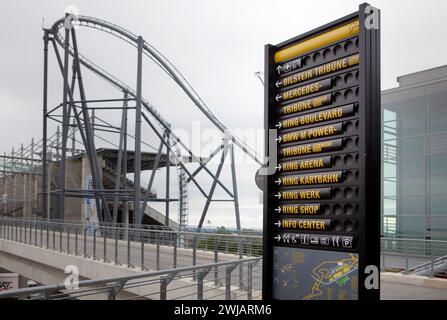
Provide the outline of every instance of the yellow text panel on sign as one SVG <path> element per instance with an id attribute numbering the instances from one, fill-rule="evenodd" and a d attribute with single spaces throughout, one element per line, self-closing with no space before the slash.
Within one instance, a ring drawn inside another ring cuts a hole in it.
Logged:
<path id="1" fill-rule="evenodd" d="M 359 35 L 359 20 L 356 20 L 315 36 L 311 38 L 295 44 L 286 48 L 276 52 L 274 56 L 275 64 L 298 56 L 319 48 L 352 36 Z"/>

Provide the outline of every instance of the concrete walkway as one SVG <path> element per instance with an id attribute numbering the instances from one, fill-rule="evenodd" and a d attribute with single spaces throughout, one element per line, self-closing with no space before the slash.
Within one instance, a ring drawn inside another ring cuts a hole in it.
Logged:
<path id="1" fill-rule="evenodd" d="M 428 288 L 419 286 L 403 284 L 385 282 L 381 281 L 381 300 L 447 300 L 447 290 L 443 289 L 432 288 Z"/>

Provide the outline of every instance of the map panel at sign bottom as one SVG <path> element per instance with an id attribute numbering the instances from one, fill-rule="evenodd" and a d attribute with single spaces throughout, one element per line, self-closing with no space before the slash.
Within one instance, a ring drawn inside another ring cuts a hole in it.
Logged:
<path id="1" fill-rule="evenodd" d="M 273 298 L 281 300 L 358 300 L 358 254 L 353 253 L 304 249 L 296 248 L 274 247 L 273 288 Z"/>

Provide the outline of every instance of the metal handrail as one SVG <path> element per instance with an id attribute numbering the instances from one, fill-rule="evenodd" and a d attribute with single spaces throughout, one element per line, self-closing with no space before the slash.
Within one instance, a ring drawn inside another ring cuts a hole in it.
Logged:
<path id="1" fill-rule="evenodd" d="M 381 240 L 381 269 L 408 274 L 420 274 L 421 272 L 431 277 L 445 273 L 447 269 L 440 261 L 445 261 L 447 256 L 447 241 L 443 240 L 420 239 L 408 238 L 395 238 L 383 237 Z"/>
<path id="2" fill-rule="evenodd" d="M 259 257 L 255 258 L 248 258 L 224 262 L 193 266 L 170 269 L 160 271 L 144 272 L 139 274 L 98 279 L 84 280 L 77 283 L 77 288 L 89 287 L 101 285 L 112 288 L 118 284 L 122 287 L 129 281 L 134 280 L 152 277 L 155 277 L 173 274 L 178 274 L 191 271 L 206 270 L 210 270 L 214 268 L 231 266 L 236 267 L 245 264 L 250 264 L 252 266 L 260 262 L 262 258 Z M 50 285 L 19 289 L 0 292 L 0 299 L 13 298 L 35 294 L 40 294 L 44 296 L 47 293 L 54 293 L 60 291 L 67 290 L 67 286 L 64 284 L 57 284 L 55 285 Z"/>
<path id="3" fill-rule="evenodd" d="M 22 221 L 26 223 L 43 223 L 56 225 L 79 227 L 87 227 L 99 229 L 117 230 L 128 230 L 134 232 L 146 232 L 148 231 L 156 233 L 161 233 L 174 235 L 176 234 L 209 236 L 234 238 L 246 238 L 262 240 L 262 235 L 255 235 L 247 234 L 253 231 L 228 231 L 231 233 L 224 233 L 208 232 L 203 229 L 200 232 L 196 231 L 179 231 L 173 230 L 167 227 L 159 228 L 156 226 L 136 224 L 130 224 L 126 228 L 123 223 L 109 224 L 100 223 L 96 226 L 88 225 L 81 222 L 61 222 L 54 220 L 49 221 L 42 219 L 26 219 L 20 218 L 0 217 L 0 220 L 18 221 Z"/>
<path id="4" fill-rule="evenodd" d="M 210 262 L 218 263 L 225 260 L 238 258 L 241 260 L 247 257 L 262 257 L 262 238 L 237 234 L 204 233 L 160 230 L 152 230 L 84 225 L 80 224 L 74 225 L 64 223 L 18 219 L 0 217 L 0 238 L 37 247 L 97 261 L 110 262 L 114 264 L 144 271 L 149 269 L 160 270 L 188 265 L 194 266 Z M 238 278 L 241 287 L 245 276 L 241 272 Z M 168 255 L 169 259 L 161 259 Z M 179 241 L 183 236 L 184 242 Z"/>
<path id="5" fill-rule="evenodd" d="M 446 244 L 447 246 L 447 241 L 445 240 L 440 240 L 424 239 L 406 238 L 395 238 L 387 237 L 383 237 L 380 239 L 387 241 L 399 241 L 418 242 L 422 242 L 429 243 L 427 242 L 435 243 L 439 243 Z"/>

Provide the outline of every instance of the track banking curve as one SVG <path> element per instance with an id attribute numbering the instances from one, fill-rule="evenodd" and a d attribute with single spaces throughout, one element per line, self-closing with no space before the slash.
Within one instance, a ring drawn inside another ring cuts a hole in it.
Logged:
<path id="1" fill-rule="evenodd" d="M 264 164 L 263 157 L 259 156 L 254 150 L 236 136 L 223 124 L 217 118 L 203 101 L 197 93 L 173 64 L 155 48 L 144 40 L 143 53 L 153 61 L 176 82 L 199 109 L 221 132 L 229 136 L 233 142 L 238 147 L 260 165 Z M 121 27 L 109 22 L 96 18 L 85 16 L 75 16 L 71 23 L 77 26 L 88 27 L 111 34 L 123 40 L 136 48 L 138 36 L 131 32 Z M 86 57 L 79 53 L 80 63 L 93 72 L 120 90 L 126 92 L 130 95 L 136 98 L 136 91 L 120 80 L 90 60 Z M 172 133 L 170 125 L 150 102 L 142 97 L 142 103 L 145 108 L 169 134 L 175 141 L 180 142 L 180 139 Z M 66 18 L 61 18 L 54 23 L 51 29 L 52 34 L 59 45 L 64 48 L 64 35 L 59 31 L 65 27 Z M 70 45 L 70 55 L 74 55 L 73 49 Z"/>

